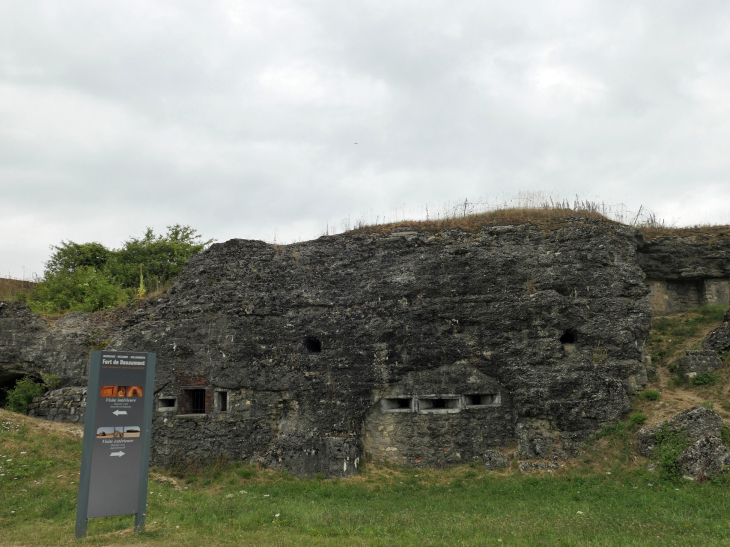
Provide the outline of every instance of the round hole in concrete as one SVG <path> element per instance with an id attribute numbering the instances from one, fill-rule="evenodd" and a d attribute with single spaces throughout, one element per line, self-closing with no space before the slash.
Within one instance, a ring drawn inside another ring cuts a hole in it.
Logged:
<path id="1" fill-rule="evenodd" d="M 560 338 L 560 342 L 563 344 L 573 344 L 576 342 L 577 334 L 574 329 L 567 329 L 564 333 Z"/>
<path id="2" fill-rule="evenodd" d="M 315 337 L 311 336 L 307 336 L 305 339 L 304 344 L 306 348 L 309 352 L 321 352 L 321 342 Z"/>

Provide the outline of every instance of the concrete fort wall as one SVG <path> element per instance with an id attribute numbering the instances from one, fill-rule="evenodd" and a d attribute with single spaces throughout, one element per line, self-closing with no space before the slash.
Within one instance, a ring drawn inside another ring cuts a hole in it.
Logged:
<path id="1" fill-rule="evenodd" d="M 480 458 L 487 450 L 514 444 L 522 458 L 563 457 L 578 450 L 589 437 L 630 410 L 631 395 L 646 384 L 643 344 L 649 332 L 651 315 L 644 274 L 637 264 L 641 235 L 631 227 L 595 220 L 568 218 L 547 226 L 486 226 L 473 233 L 457 230 L 429 231 L 406 225 L 388 231 L 356 232 L 284 246 L 240 239 L 220 243 L 191 259 L 166 296 L 107 314 L 71 314 L 55 321 L 39 318 L 18 302 L 0 304 L 0 374 L 55 374 L 65 387 L 85 384 L 90 349 L 153 351 L 157 356 L 151 461 L 160 466 L 224 456 L 230 461 L 244 460 L 302 475 L 348 476 L 355 473 L 365 453 L 409 466 L 448 465 Z"/>

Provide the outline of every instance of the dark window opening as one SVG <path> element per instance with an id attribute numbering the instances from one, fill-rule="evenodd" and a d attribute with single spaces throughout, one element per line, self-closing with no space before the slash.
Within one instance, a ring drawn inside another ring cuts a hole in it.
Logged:
<path id="1" fill-rule="evenodd" d="M 321 342 L 317 338 L 310 336 L 305 338 L 304 344 L 306 348 L 309 352 L 321 352 Z"/>
<path id="2" fill-rule="evenodd" d="M 564 333 L 560 338 L 560 342 L 563 344 L 574 344 L 576 341 L 577 333 L 572 329 L 567 329 Z"/>
<path id="3" fill-rule="evenodd" d="M 473 406 L 486 405 L 490 405 L 496 401 L 497 395 L 466 395 L 466 404 Z"/>
<path id="4" fill-rule="evenodd" d="M 460 406 L 458 398 L 430 398 L 428 399 L 419 399 L 419 410 L 458 410 Z"/>
<path id="5" fill-rule="evenodd" d="M 381 407 L 383 411 L 409 411 L 413 409 L 412 398 L 400 397 L 398 398 L 394 398 L 382 399 Z"/>
<path id="6" fill-rule="evenodd" d="M 189 409 L 189 413 L 196 414 L 205 414 L 205 389 L 194 389 L 192 390 L 188 390 L 187 392 L 189 399 L 190 404 Z"/>
<path id="7" fill-rule="evenodd" d="M 173 398 L 165 398 L 163 399 L 159 399 L 159 408 L 174 408 L 177 401 Z"/>
<path id="8" fill-rule="evenodd" d="M 217 392 L 218 400 L 218 410 L 221 412 L 226 412 L 228 409 L 228 393 L 226 392 Z"/>

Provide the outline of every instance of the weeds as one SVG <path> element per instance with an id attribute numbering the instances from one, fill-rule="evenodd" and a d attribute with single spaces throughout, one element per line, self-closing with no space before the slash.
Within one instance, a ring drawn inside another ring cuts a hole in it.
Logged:
<path id="1" fill-rule="evenodd" d="M 660 467 L 660 477 L 665 480 L 674 481 L 679 478 L 679 467 L 677 461 L 678 457 L 690 444 L 687 439 L 686 432 L 672 430 L 664 423 L 655 436 L 656 444 L 654 455 Z"/>
<path id="2" fill-rule="evenodd" d="M 730 425 L 724 423 L 721 429 L 721 439 L 723 443 L 726 447 L 730 448 Z"/>
<path id="3" fill-rule="evenodd" d="M 700 342 L 708 330 L 721 323 L 728 307 L 719 305 L 706 305 L 699 307 L 693 308 L 684 313 L 673 316 L 660 316 L 652 319 L 652 329 L 646 347 L 652 358 L 652 362 L 658 366 L 667 366 L 671 372 L 676 371 L 676 363 L 672 362 L 678 354 L 686 348 L 688 342 Z"/>
<path id="4" fill-rule="evenodd" d="M 711 386 L 717 384 L 717 378 L 713 373 L 705 373 L 699 374 L 691 379 L 690 384 L 692 386 Z"/>
<path id="5" fill-rule="evenodd" d="M 629 423 L 629 427 L 632 431 L 637 429 L 646 422 L 648 418 L 644 414 L 640 413 L 635 413 L 630 416 Z"/>

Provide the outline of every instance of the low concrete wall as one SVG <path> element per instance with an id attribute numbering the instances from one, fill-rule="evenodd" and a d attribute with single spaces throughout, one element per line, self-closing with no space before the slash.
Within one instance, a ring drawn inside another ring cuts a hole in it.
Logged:
<path id="1" fill-rule="evenodd" d="M 44 419 L 51 421 L 77 423 L 83 424 L 85 416 L 86 406 L 86 398 L 87 388 L 83 387 L 66 387 L 49 392 L 41 397 L 34 398 L 30 405 L 28 414 L 33 417 Z"/>

